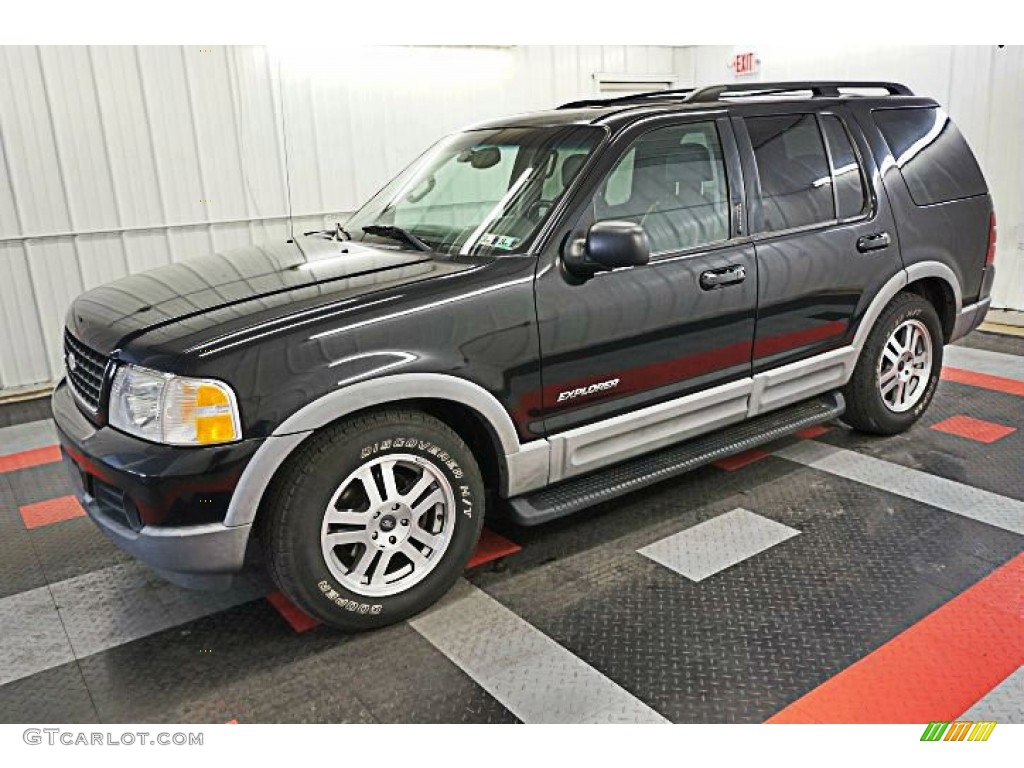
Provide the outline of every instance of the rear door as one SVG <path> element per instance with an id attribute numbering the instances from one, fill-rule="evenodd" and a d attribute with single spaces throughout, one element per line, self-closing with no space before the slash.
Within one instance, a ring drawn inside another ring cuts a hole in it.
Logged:
<path id="1" fill-rule="evenodd" d="M 842 109 L 816 111 L 806 110 L 734 118 L 739 145 L 744 156 L 751 224 L 758 262 L 758 311 L 753 353 L 753 374 L 811 357 L 851 343 L 862 313 L 879 288 L 902 267 L 892 214 L 867 145 Z"/>

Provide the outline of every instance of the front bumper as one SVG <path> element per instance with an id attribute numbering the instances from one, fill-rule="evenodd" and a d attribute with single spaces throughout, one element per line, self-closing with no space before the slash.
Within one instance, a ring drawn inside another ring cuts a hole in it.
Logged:
<path id="1" fill-rule="evenodd" d="M 54 391 L 52 404 L 62 455 L 78 498 L 89 517 L 115 545 L 148 564 L 168 580 L 189 587 L 216 588 L 229 586 L 235 575 L 244 569 L 250 544 L 251 525 L 227 526 L 222 522 L 235 485 L 262 440 L 249 440 L 231 445 L 201 448 L 179 448 L 152 444 L 106 427 L 96 428 L 78 409 L 64 381 Z"/>

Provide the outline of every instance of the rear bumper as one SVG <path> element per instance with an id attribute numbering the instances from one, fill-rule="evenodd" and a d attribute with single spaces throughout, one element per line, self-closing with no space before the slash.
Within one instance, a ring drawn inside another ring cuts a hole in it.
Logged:
<path id="1" fill-rule="evenodd" d="M 955 341 L 965 336 L 977 328 L 984 320 L 987 314 L 991 304 L 991 298 L 986 298 L 978 302 L 963 307 L 957 319 L 952 333 L 950 338 L 950 342 Z"/>
<path id="2" fill-rule="evenodd" d="M 250 544 L 251 525 L 226 526 L 222 519 L 239 477 L 261 441 L 250 441 L 214 448 L 181 449 L 151 444 L 105 427 L 96 427 L 78 411 L 66 384 L 62 381 L 53 392 L 53 411 L 64 462 L 77 497 L 91 520 L 112 543 L 146 563 L 168 580 L 192 588 L 226 588 L 245 565 Z"/>

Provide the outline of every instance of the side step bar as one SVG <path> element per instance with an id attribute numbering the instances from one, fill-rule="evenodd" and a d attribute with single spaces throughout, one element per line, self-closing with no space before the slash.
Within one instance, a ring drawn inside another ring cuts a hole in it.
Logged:
<path id="1" fill-rule="evenodd" d="M 577 511 L 674 477 L 720 459 L 778 439 L 799 430 L 838 418 L 845 412 L 845 404 L 841 394 L 835 392 L 793 405 L 641 457 L 513 499 L 508 502 L 513 520 L 524 526 L 538 525 L 573 513 Z"/>

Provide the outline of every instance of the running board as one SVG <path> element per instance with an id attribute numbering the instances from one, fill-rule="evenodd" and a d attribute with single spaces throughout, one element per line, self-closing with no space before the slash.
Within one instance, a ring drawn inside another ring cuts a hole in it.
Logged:
<path id="1" fill-rule="evenodd" d="M 845 404 L 841 394 L 835 392 L 790 406 L 641 457 L 624 462 L 508 501 L 512 519 L 521 525 L 530 526 L 548 522 L 594 505 L 677 476 L 707 464 L 773 441 L 799 430 L 838 418 L 845 412 Z"/>

